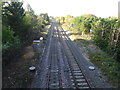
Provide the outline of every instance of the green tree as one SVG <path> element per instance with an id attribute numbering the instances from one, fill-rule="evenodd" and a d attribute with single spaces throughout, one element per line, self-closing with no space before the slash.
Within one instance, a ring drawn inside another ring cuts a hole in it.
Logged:
<path id="1" fill-rule="evenodd" d="M 42 17 L 42 22 L 44 25 L 48 25 L 49 23 L 49 18 L 48 13 L 43 13 L 39 15 Z"/>
<path id="2" fill-rule="evenodd" d="M 23 19 L 24 15 L 25 17 L 25 12 L 22 6 L 24 4 L 21 2 L 9 2 L 11 3 L 6 2 L 3 6 L 2 10 L 3 8 L 3 24 L 9 25 L 11 29 L 15 32 L 14 35 L 17 36 L 18 35 L 21 39 L 24 35 L 24 38 L 26 33 L 24 32 L 26 32 L 24 28 L 25 27 Z"/>

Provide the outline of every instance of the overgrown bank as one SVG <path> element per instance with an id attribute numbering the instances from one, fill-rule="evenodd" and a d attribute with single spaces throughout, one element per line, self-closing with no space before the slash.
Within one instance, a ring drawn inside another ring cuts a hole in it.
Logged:
<path id="1" fill-rule="evenodd" d="M 43 47 L 37 48 L 33 48 L 33 44 L 29 44 L 31 45 L 26 46 L 23 48 L 21 53 L 18 54 L 20 54 L 18 58 L 14 58 L 14 60 L 11 64 L 10 62 L 9 65 L 3 66 L 4 70 L 3 68 L 3 76 L 2 81 L 3 79 L 3 85 L 2 83 L 3 88 L 29 88 L 34 78 L 35 73 L 36 75 L 35 71 L 31 71 L 30 72 L 29 67 L 33 66 L 37 67 L 38 63 L 40 62 L 40 58 L 42 54 Z M 40 43 L 44 46 L 46 42 L 48 30 L 47 31 L 48 27 L 47 25 L 44 30 L 43 28 L 41 35 L 40 33 L 40 36 L 44 38 L 43 43 Z"/>
<path id="2" fill-rule="evenodd" d="M 5 64 L 9 64 L 13 59 L 14 58 L 19 55 L 19 54 L 22 50 L 22 48 L 26 46 L 31 44 L 33 40 L 40 37 L 41 30 L 44 29 L 45 25 L 48 25 L 49 23 L 49 18 L 47 13 L 36 16 L 33 10 L 29 4 L 27 6 L 28 10 L 26 12 L 23 7 L 23 3 L 21 2 L 3 2 L 1 3 L 2 5 L 2 51 L 3 63 Z"/>
<path id="3" fill-rule="evenodd" d="M 116 56 L 119 56 L 119 49 L 118 47 L 120 46 L 119 43 L 119 28 L 118 24 L 119 20 L 115 18 L 107 19 L 94 17 L 92 18 L 91 16 L 91 19 L 85 15 L 85 17 L 83 16 L 75 18 L 71 16 L 66 17 L 65 16 L 63 25 L 64 29 L 69 30 L 68 34 L 73 41 L 77 43 L 77 44 L 80 48 L 82 51 L 83 55 L 91 60 L 96 66 L 100 68 L 103 74 L 103 75 L 107 76 L 107 78 L 109 81 L 110 82 L 117 87 L 119 87 L 120 89 L 120 83 L 119 81 L 120 77 L 120 73 L 119 58 Z M 94 32 L 91 33 L 90 30 L 91 28 Z M 95 22 L 94 21 L 94 19 L 97 19 L 97 21 Z M 94 24 L 92 23 L 93 22 L 94 22 Z M 117 55 L 116 53 L 117 50 Z M 93 28 L 94 26 L 94 30 Z M 87 29 L 87 33 L 86 31 Z M 112 29 L 114 30 L 111 30 Z M 114 34 L 111 34 L 112 33 Z M 116 38 L 113 38 L 114 37 Z M 111 51 L 112 50 L 114 51 Z"/>
<path id="4" fill-rule="evenodd" d="M 30 83 L 35 73 L 34 72 L 30 72 L 29 69 L 30 66 L 35 66 L 39 61 L 39 57 L 42 51 L 37 52 L 35 48 L 34 50 L 32 43 L 34 39 L 39 39 L 40 37 L 44 37 L 44 40 L 47 36 L 46 28 L 47 25 L 49 25 L 49 17 L 47 13 L 43 13 L 39 15 L 35 15 L 34 11 L 28 3 L 27 8 L 28 10 L 25 11 L 23 7 L 23 2 L 0 2 L 0 3 L 2 6 L 2 68 L 3 66 L 2 79 L 3 79 L 2 86 L 4 88 L 27 88 L 27 87 Z"/>
<path id="5" fill-rule="evenodd" d="M 114 17 L 104 18 L 96 17 L 95 15 L 89 14 L 87 15 L 83 15 L 78 17 L 74 17 L 69 15 L 65 17 L 61 17 L 57 18 L 61 24 L 64 24 L 68 30 L 72 30 L 74 29 L 79 32 L 79 34 L 83 35 L 86 34 L 91 35 L 92 39 L 93 39 L 95 44 L 101 48 L 101 49 L 110 54 L 114 58 L 118 61 L 120 60 L 119 57 L 120 59 L 120 20 L 118 18 Z"/>

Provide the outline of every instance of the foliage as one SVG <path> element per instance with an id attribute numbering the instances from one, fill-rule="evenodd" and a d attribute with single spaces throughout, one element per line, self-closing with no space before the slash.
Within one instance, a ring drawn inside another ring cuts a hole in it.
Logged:
<path id="1" fill-rule="evenodd" d="M 13 58 L 17 55 L 16 54 L 20 52 L 20 48 L 21 49 L 26 45 L 30 44 L 31 43 L 33 39 L 37 37 L 37 38 L 40 37 L 40 30 L 45 27 L 43 26 L 49 24 L 49 18 L 47 13 L 43 14 L 41 14 L 41 18 L 38 17 L 40 16 L 35 15 L 34 11 L 28 3 L 27 7 L 27 11 L 25 11 L 23 7 L 23 3 L 21 2 L 4 2 L 2 3 L 0 3 L 1 4 L 2 4 L 2 33 L 3 37 L 2 39 L 3 43 L 2 44 L 3 48 L 2 46 L 3 51 L 2 56 L 3 54 L 3 60 L 8 62 L 10 60 L 7 60 Z"/>
<path id="2" fill-rule="evenodd" d="M 84 48 L 87 54 L 88 52 L 89 56 L 89 57 L 93 63 L 97 65 L 102 71 L 102 73 L 108 77 L 108 81 L 109 79 L 112 83 L 114 85 L 120 88 L 119 77 L 120 79 L 120 64 L 119 66 L 120 62 L 120 20 L 116 18 L 111 17 L 109 18 L 103 18 L 93 17 L 89 17 L 82 15 L 83 16 L 76 17 L 74 18 L 74 22 L 75 26 L 72 32 L 76 33 L 75 32 L 74 30 L 77 30 L 82 34 L 83 31 L 85 34 L 87 29 L 89 31 L 91 28 L 94 32 L 92 36 L 93 37 L 92 39 L 94 40 L 90 40 L 90 42 L 95 41 L 93 42 L 103 50 L 106 52 L 104 52 L 98 49 L 92 50 L 94 49 L 89 50 L 88 46 L 93 44 L 90 44 L 88 45 L 89 40 L 88 39 L 86 44 L 86 42 L 87 36 L 84 40 L 78 39 L 85 36 L 86 35 L 83 35 L 79 36 L 75 34 L 75 36 L 78 38 L 74 40 L 76 41 L 74 42 L 79 41 L 80 44 L 79 45 L 87 48 Z M 92 34 L 88 32 L 89 36 Z M 87 26 L 86 24 L 87 22 Z M 82 42 L 82 46 L 81 44 Z"/>
<path id="3" fill-rule="evenodd" d="M 4 60 L 6 64 L 7 63 L 17 55 L 15 54 L 18 54 L 23 47 L 24 46 L 30 43 L 31 41 L 32 43 L 33 37 L 33 29 L 36 28 L 37 28 L 37 17 L 34 13 L 34 12 L 30 6 L 29 7 L 29 11 L 24 12 L 26 11 L 24 10 L 22 5 L 24 4 L 21 2 L 3 2 L 2 5 L 2 48 L 3 54 L 2 52 L 3 58 L 3 62 Z"/>
<path id="4" fill-rule="evenodd" d="M 10 3 L 6 2 L 5 5 L 4 4 L 2 10 L 3 8 L 3 24 L 8 25 L 9 25 L 11 29 L 15 32 L 14 35 L 15 36 L 19 36 L 19 38 L 23 39 L 23 35 L 24 37 L 26 33 L 23 33 L 27 31 L 24 31 L 24 27 L 26 27 L 24 23 L 23 18 L 25 15 L 25 13 L 23 7 L 22 8 L 23 3 L 17 2 L 12 2 Z"/>
<path id="5" fill-rule="evenodd" d="M 59 17 L 60 23 L 60 24 L 64 24 L 65 22 L 65 17 Z"/>
<path id="6" fill-rule="evenodd" d="M 39 15 L 42 17 L 42 23 L 45 25 L 49 25 L 49 18 L 48 13 L 43 13 Z"/>
<path id="7" fill-rule="evenodd" d="M 99 67 L 100 68 L 101 68 L 103 74 L 107 76 L 108 77 L 108 81 L 109 79 L 112 83 L 114 85 L 120 88 L 120 83 L 119 82 L 120 74 L 119 76 L 120 70 L 119 72 L 120 64 L 119 66 L 120 63 L 115 61 L 111 56 L 101 51 L 97 51 L 95 52 L 89 52 L 89 55 L 91 56 L 89 56 L 93 63 Z"/>
<path id="8" fill-rule="evenodd" d="M 100 18 L 95 16 L 95 15 L 90 14 L 86 14 L 78 17 L 76 17 L 72 19 L 74 20 L 70 21 L 71 16 L 67 15 L 69 16 L 65 17 L 65 23 L 68 25 L 66 25 L 70 31 L 69 24 L 70 26 L 73 22 L 74 26 L 74 29 L 79 31 L 80 34 L 91 34 L 90 31 L 90 29 L 93 30 L 94 34 L 92 39 L 94 40 L 95 44 L 99 46 L 102 49 L 112 55 L 113 55 L 114 58 L 116 58 L 116 60 L 119 60 L 120 54 L 119 55 L 120 51 L 119 49 L 120 47 L 120 29 L 119 31 L 120 27 L 120 20 L 114 17 L 104 18 Z"/>
<path id="9" fill-rule="evenodd" d="M 108 52 L 112 55 L 115 55 L 112 57 L 114 57 L 118 60 L 117 56 L 119 56 L 119 51 L 117 47 L 119 47 L 120 45 L 118 45 L 119 43 L 119 36 L 120 38 L 119 33 L 120 33 L 119 30 L 116 30 L 119 28 L 118 23 L 118 19 L 110 18 L 107 19 L 105 18 L 101 19 L 97 20 L 99 21 L 93 22 L 97 24 L 93 24 L 92 27 L 93 29 L 94 27 L 95 33 L 94 38 L 93 38 L 95 43 L 102 49 Z"/>
<path id="10" fill-rule="evenodd" d="M 14 35 L 13 37 L 14 32 L 11 30 L 9 29 L 11 28 L 3 25 L 2 27 L 3 31 L 2 30 L 3 35 L 1 36 L 3 36 L 2 40 L 3 38 L 3 43 L 6 43 L 8 40 L 9 42 L 13 41 Z"/>
<path id="11" fill-rule="evenodd" d="M 76 17 L 74 21 L 75 25 L 75 29 L 77 29 L 81 34 L 85 34 L 83 33 L 88 34 L 89 33 L 91 28 L 91 24 L 94 18 L 96 18 L 96 16 L 91 14 L 87 14 L 89 15 L 83 15 L 79 17 Z"/>
<path id="12" fill-rule="evenodd" d="M 17 46 L 15 48 L 19 47 L 21 44 L 20 45 L 21 41 L 20 39 L 22 39 L 23 35 L 21 34 L 25 33 L 21 31 L 24 29 L 22 29 L 23 27 L 21 26 L 25 26 L 23 24 L 23 20 L 24 14 L 25 16 L 24 9 L 22 7 L 22 3 L 16 2 L 11 2 L 7 3 L 9 2 L 4 2 L 2 6 L 2 16 L 3 14 L 2 23 L 2 35 L 3 39 L 2 37 L 3 45 L 3 51 L 4 49 L 6 50 L 11 47 Z"/>
<path id="13" fill-rule="evenodd" d="M 66 29 L 71 30 L 73 29 L 74 25 L 74 17 L 70 15 L 65 16 L 67 17 L 57 17 L 57 21 L 59 21 L 59 23 L 65 25 L 66 27 Z"/>
<path id="14" fill-rule="evenodd" d="M 34 12 L 34 11 L 28 3 L 27 8 L 28 10 L 26 12 L 26 16 L 24 18 L 26 24 L 28 24 L 32 25 L 33 29 L 34 28 L 36 27 L 38 22 L 37 17 Z"/>

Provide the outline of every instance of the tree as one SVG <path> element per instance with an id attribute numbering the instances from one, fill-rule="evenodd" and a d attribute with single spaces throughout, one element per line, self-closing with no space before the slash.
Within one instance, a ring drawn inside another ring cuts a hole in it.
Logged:
<path id="1" fill-rule="evenodd" d="M 11 29 L 15 32 L 14 35 L 17 36 L 17 35 L 21 38 L 26 34 L 23 28 L 24 28 L 24 24 L 23 17 L 25 16 L 25 12 L 22 6 L 24 4 L 21 2 L 9 2 L 11 3 L 6 2 L 3 6 L 3 23 L 9 25 Z"/>
<path id="2" fill-rule="evenodd" d="M 65 24 L 70 31 L 72 28 L 72 24 L 74 24 L 74 17 L 70 15 L 67 15 L 64 20 Z"/>
<path id="3" fill-rule="evenodd" d="M 75 25 L 75 27 L 81 34 L 85 34 L 83 33 L 88 34 L 89 34 L 91 27 L 92 21 L 93 23 L 94 18 L 96 18 L 96 16 L 91 14 L 85 15 L 87 14 L 80 16 L 81 17 L 76 17 L 74 21 Z"/>
<path id="4" fill-rule="evenodd" d="M 49 23 L 49 17 L 47 13 L 43 13 L 39 15 L 42 17 L 42 22 L 44 25 L 48 25 Z"/>
<path id="5" fill-rule="evenodd" d="M 32 25 L 34 29 L 37 25 L 37 21 L 38 23 L 37 17 L 34 12 L 34 11 L 28 3 L 27 7 L 26 16 L 26 21 L 27 23 Z"/>

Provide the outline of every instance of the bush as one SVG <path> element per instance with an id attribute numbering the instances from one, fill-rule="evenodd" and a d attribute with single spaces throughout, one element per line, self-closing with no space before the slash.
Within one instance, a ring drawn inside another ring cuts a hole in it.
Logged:
<path id="1" fill-rule="evenodd" d="M 90 33 L 90 29 L 91 29 L 95 32 L 94 33 L 93 39 L 96 44 L 97 45 L 102 49 L 112 55 L 114 55 L 117 60 L 119 60 L 120 55 L 119 52 L 120 52 L 119 47 L 120 49 L 119 45 L 120 47 L 119 43 L 120 37 L 119 32 L 120 34 L 119 30 L 116 30 L 120 28 L 120 20 L 116 18 L 110 17 L 112 18 L 99 18 L 93 15 L 89 15 L 89 14 L 87 15 L 83 15 L 79 17 L 74 18 L 74 22 L 75 26 L 74 28 L 80 32 L 80 34 L 88 34 Z"/>

